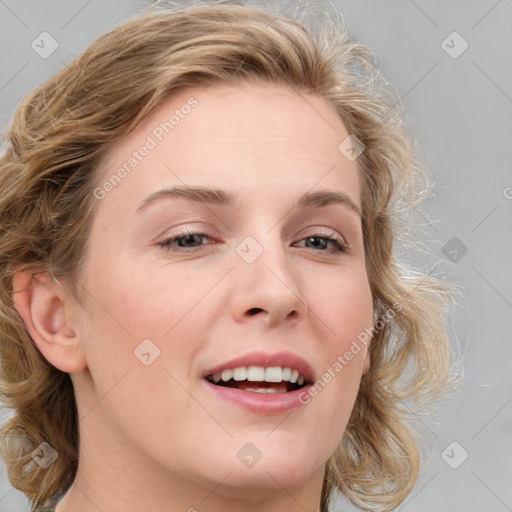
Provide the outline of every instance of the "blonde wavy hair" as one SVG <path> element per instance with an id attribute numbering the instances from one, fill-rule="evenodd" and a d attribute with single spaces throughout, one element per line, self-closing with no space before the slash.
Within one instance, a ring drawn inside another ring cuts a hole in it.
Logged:
<path id="1" fill-rule="evenodd" d="M 398 96 L 378 74 L 370 49 L 352 38 L 340 18 L 329 12 L 319 24 L 315 14 L 305 20 L 237 2 L 210 2 L 206 5 L 150 9 L 95 40 L 84 53 L 24 98 L 15 113 L 11 127 L 3 134 L 4 150 L 0 160 L 0 396 L 5 406 L 15 412 L 1 429 L 0 446 L 11 484 L 29 498 L 34 508 L 72 484 L 77 468 L 79 453 L 79 428 L 73 386 L 69 375 L 50 365 L 37 349 L 13 304 L 13 277 L 19 270 L 47 271 L 75 283 L 87 252 L 87 242 L 97 201 L 93 192 L 102 179 L 98 170 L 108 146 L 132 131 L 148 113 L 179 89 L 222 83 L 238 84 L 256 80 L 287 86 L 299 93 L 315 93 L 329 100 L 348 130 L 365 145 L 357 161 L 361 186 L 365 253 L 376 318 L 393 309 L 392 319 L 375 331 L 370 348 L 371 368 L 363 377 L 353 412 L 339 446 L 326 463 L 321 510 L 326 512 L 335 489 L 365 510 L 391 510 L 404 500 L 418 479 L 422 456 L 419 439 L 411 425 L 410 399 L 426 402 L 437 396 L 449 381 L 450 349 L 446 324 L 453 295 L 445 282 L 428 274 L 412 270 L 397 261 L 395 242 L 405 239 L 417 207 L 431 187 L 427 172 L 416 156 L 415 146 L 406 128 Z M 47 441 L 60 455 L 47 469 L 33 464 L 27 472 L 34 448 Z"/>

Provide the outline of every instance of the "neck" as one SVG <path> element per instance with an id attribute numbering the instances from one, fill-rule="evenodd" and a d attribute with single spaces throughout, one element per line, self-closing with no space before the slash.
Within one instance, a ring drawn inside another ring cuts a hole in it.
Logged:
<path id="1" fill-rule="evenodd" d="M 155 485 L 157 479 L 147 478 L 136 478 L 134 473 L 126 479 L 124 474 L 112 468 L 92 474 L 83 465 L 72 486 L 55 508 L 55 512 L 69 512 L 77 510 L 84 512 L 139 512 L 146 509 L 155 512 L 183 511 L 192 512 L 281 512 L 320 512 L 321 486 L 316 485 L 317 478 L 313 478 L 309 484 L 297 489 L 281 489 L 281 492 L 245 492 L 228 487 L 229 476 L 218 482 L 217 486 L 207 489 L 200 486 L 167 479 L 165 487 Z"/>

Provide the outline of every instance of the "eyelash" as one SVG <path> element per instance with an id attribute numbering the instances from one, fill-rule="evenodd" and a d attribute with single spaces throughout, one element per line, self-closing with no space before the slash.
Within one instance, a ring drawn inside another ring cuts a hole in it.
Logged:
<path id="1" fill-rule="evenodd" d="M 173 245 L 172 244 L 188 236 L 193 235 L 204 237 L 211 239 L 214 244 L 219 243 L 219 241 L 200 231 L 195 231 L 188 230 L 176 234 L 158 243 L 159 246 L 166 251 L 191 252 L 199 248 L 203 245 L 190 248 L 181 247 Z M 300 241 L 313 238 L 318 238 L 326 240 L 334 244 L 335 248 L 328 250 L 329 249 L 318 251 L 320 252 L 333 253 L 338 253 L 347 252 L 349 247 L 342 237 L 341 237 L 334 232 L 329 235 L 319 234 L 313 234 L 298 240 Z"/>

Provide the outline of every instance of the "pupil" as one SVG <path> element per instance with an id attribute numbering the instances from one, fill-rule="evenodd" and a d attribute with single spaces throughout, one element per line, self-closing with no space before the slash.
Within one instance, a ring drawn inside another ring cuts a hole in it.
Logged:
<path id="1" fill-rule="evenodd" d="M 312 242 L 312 245 L 316 247 L 325 247 L 326 245 L 325 240 L 319 237 L 311 237 L 307 239 L 309 240 L 307 241 Z M 320 244 L 316 243 L 315 245 L 314 241 L 320 241 Z"/>
<path id="2" fill-rule="evenodd" d="M 184 236 L 186 237 L 181 238 L 178 245 L 181 246 L 185 246 L 189 245 L 189 243 L 193 244 L 194 241 L 194 237 L 198 237 L 195 240 L 199 242 L 198 244 L 194 244 L 195 245 L 199 245 L 201 238 L 199 235 L 195 234 L 192 234 L 188 235 Z"/>

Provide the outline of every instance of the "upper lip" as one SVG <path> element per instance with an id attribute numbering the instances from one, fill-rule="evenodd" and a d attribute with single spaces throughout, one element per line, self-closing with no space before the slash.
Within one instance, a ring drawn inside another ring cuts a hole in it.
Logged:
<path id="1" fill-rule="evenodd" d="M 261 352 L 251 352 L 218 365 L 207 370 L 203 374 L 203 378 L 221 372 L 226 369 L 232 369 L 240 367 L 259 366 L 267 368 L 270 367 L 287 367 L 298 370 L 299 374 L 303 376 L 306 382 L 311 382 L 315 381 L 313 369 L 307 361 L 298 355 L 288 352 L 269 353 Z"/>

